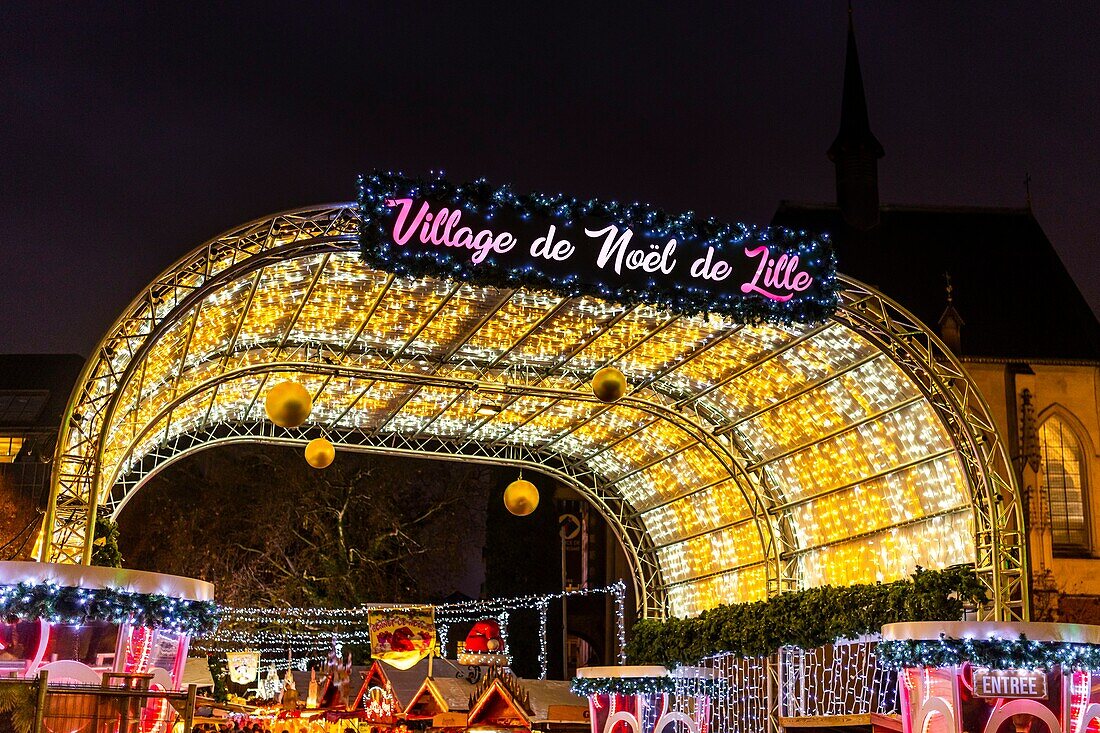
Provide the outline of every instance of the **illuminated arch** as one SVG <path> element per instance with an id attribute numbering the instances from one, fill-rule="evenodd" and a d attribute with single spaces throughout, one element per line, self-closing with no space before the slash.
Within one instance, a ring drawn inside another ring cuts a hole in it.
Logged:
<path id="1" fill-rule="evenodd" d="M 895 579 L 914 569 L 974 561 L 989 587 L 998 616 L 1023 615 L 1026 580 L 1018 491 L 987 407 L 958 363 L 917 320 L 874 290 L 841 278 L 840 307 L 831 321 L 813 326 L 742 325 L 720 317 L 687 317 L 656 308 L 427 279 L 404 279 L 366 267 L 356 254 L 357 212 L 349 203 L 283 213 L 244 225 L 201 246 L 156 279 L 128 308 L 93 353 L 74 391 L 59 439 L 42 558 L 88 563 L 91 548 L 88 525 L 98 510 L 114 516 L 151 475 L 171 461 L 207 446 L 240 440 L 300 443 L 324 431 L 340 448 L 467 459 L 536 467 L 582 490 L 616 530 L 632 566 L 642 614 L 691 614 L 723 601 L 748 600 L 807 585 Z M 285 431 L 262 419 L 265 387 L 286 377 L 301 381 L 315 394 L 315 412 L 301 429 Z M 617 404 L 594 400 L 586 384 L 594 370 L 613 362 L 627 374 L 633 391 Z"/>

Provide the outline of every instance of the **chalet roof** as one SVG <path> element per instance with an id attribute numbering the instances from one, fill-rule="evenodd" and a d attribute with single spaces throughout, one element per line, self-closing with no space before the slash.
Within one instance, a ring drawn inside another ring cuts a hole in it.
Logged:
<path id="1" fill-rule="evenodd" d="M 446 702 L 449 710 L 453 712 L 469 712 L 469 698 L 475 687 L 464 677 L 456 677 L 452 676 L 444 677 L 437 674 L 433 677 L 433 682 L 440 694 Z"/>
<path id="2" fill-rule="evenodd" d="M 945 272 L 952 278 L 954 306 L 965 323 L 961 336 L 961 352 L 964 356 L 1027 360 L 1100 360 L 1100 323 L 1029 209 L 956 207 L 882 206 L 880 225 L 864 232 L 847 226 L 835 205 L 781 202 L 773 220 L 777 225 L 832 234 L 839 271 L 883 291 L 934 329 L 946 305 Z"/>
<path id="3" fill-rule="evenodd" d="M 386 665 L 384 670 L 403 709 L 407 709 L 414 696 L 427 676 L 428 660 L 424 659 L 407 670 L 400 670 Z M 435 658 L 433 662 L 433 677 L 447 702 L 451 706 L 450 692 L 438 684 L 444 680 L 455 679 L 466 674 L 466 667 L 453 660 Z M 451 707 L 452 710 L 464 711 L 468 708 L 467 701 L 470 691 L 474 687 L 463 681 L 466 691 L 459 707 Z"/>
<path id="4" fill-rule="evenodd" d="M 535 722 L 544 722 L 548 720 L 548 710 L 551 705 L 587 706 L 587 699 L 576 695 L 571 690 L 571 685 L 570 681 L 548 680 L 521 680 L 521 684 L 528 692 L 530 696 L 530 703 L 533 710 L 531 718 Z"/>

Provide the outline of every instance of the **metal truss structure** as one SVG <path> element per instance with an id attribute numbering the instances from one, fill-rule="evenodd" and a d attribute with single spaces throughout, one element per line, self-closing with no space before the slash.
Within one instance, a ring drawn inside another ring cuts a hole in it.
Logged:
<path id="1" fill-rule="evenodd" d="M 926 567 L 973 561 L 990 589 L 992 616 L 1019 619 L 1026 614 L 1027 575 L 1019 491 L 987 407 L 959 364 L 924 326 L 889 299 L 854 281 L 841 280 L 841 307 L 830 322 L 813 326 L 750 326 L 715 317 L 688 317 L 653 308 L 427 279 L 411 280 L 368 269 L 356 255 L 357 212 L 352 204 L 337 204 L 266 217 L 209 241 L 157 278 L 128 308 L 95 350 L 72 396 L 59 440 L 41 558 L 88 563 L 96 512 L 115 516 L 149 477 L 169 463 L 205 447 L 242 440 L 294 445 L 323 434 L 343 449 L 474 460 L 533 468 L 574 487 L 594 504 L 617 534 L 632 569 L 640 614 L 693 614 L 716 603 L 755 599 L 806 585 L 886 580 Z M 300 430 L 281 430 L 262 418 L 266 388 L 286 378 L 302 382 L 314 394 L 314 413 Z M 628 375 L 631 393 L 615 404 L 600 404 L 586 387 L 592 372 L 612 363 Z"/>

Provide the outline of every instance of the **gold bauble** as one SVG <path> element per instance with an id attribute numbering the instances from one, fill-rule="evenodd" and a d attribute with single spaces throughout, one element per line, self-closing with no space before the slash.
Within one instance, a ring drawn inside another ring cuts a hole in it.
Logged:
<path id="1" fill-rule="evenodd" d="M 336 453 L 333 444 L 328 440 L 324 438 L 317 438 L 310 441 L 305 448 L 305 459 L 313 468 L 322 469 L 328 467 L 334 460 Z"/>
<path id="2" fill-rule="evenodd" d="M 271 388 L 266 395 L 265 404 L 266 413 L 270 420 L 277 425 L 284 428 L 293 428 L 302 425 L 308 418 L 312 409 L 312 402 L 310 394 L 302 385 L 291 381 L 284 381 Z"/>
<path id="3" fill-rule="evenodd" d="M 599 400 L 609 403 L 619 400 L 627 391 L 627 380 L 619 369 L 609 366 L 598 370 L 592 378 L 591 387 L 594 394 Z"/>
<path id="4" fill-rule="evenodd" d="M 526 516 L 532 513 L 537 508 L 539 501 L 539 494 L 537 488 L 530 482 L 523 479 L 518 479 L 507 486 L 504 495 L 504 504 L 510 513 L 517 516 Z"/>

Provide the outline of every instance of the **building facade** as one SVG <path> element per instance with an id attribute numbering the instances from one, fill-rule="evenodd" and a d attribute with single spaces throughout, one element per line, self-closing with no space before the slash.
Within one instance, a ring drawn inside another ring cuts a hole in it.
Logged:
<path id="1" fill-rule="evenodd" d="M 1033 620 L 1092 621 L 1100 606 L 1100 324 L 1029 208 L 881 205 L 879 199 L 877 166 L 885 151 L 872 132 L 853 28 L 849 23 L 840 130 L 827 155 L 836 168 L 837 202 L 825 204 L 781 202 L 774 218 L 776 224 L 832 233 L 840 271 L 886 292 L 939 333 L 978 385 L 1006 441 L 1027 506 Z"/>
<path id="2" fill-rule="evenodd" d="M 78 355 L 0 355 L 0 560 L 30 559 L 48 496 L 53 454 L 67 400 L 85 360 Z"/>

